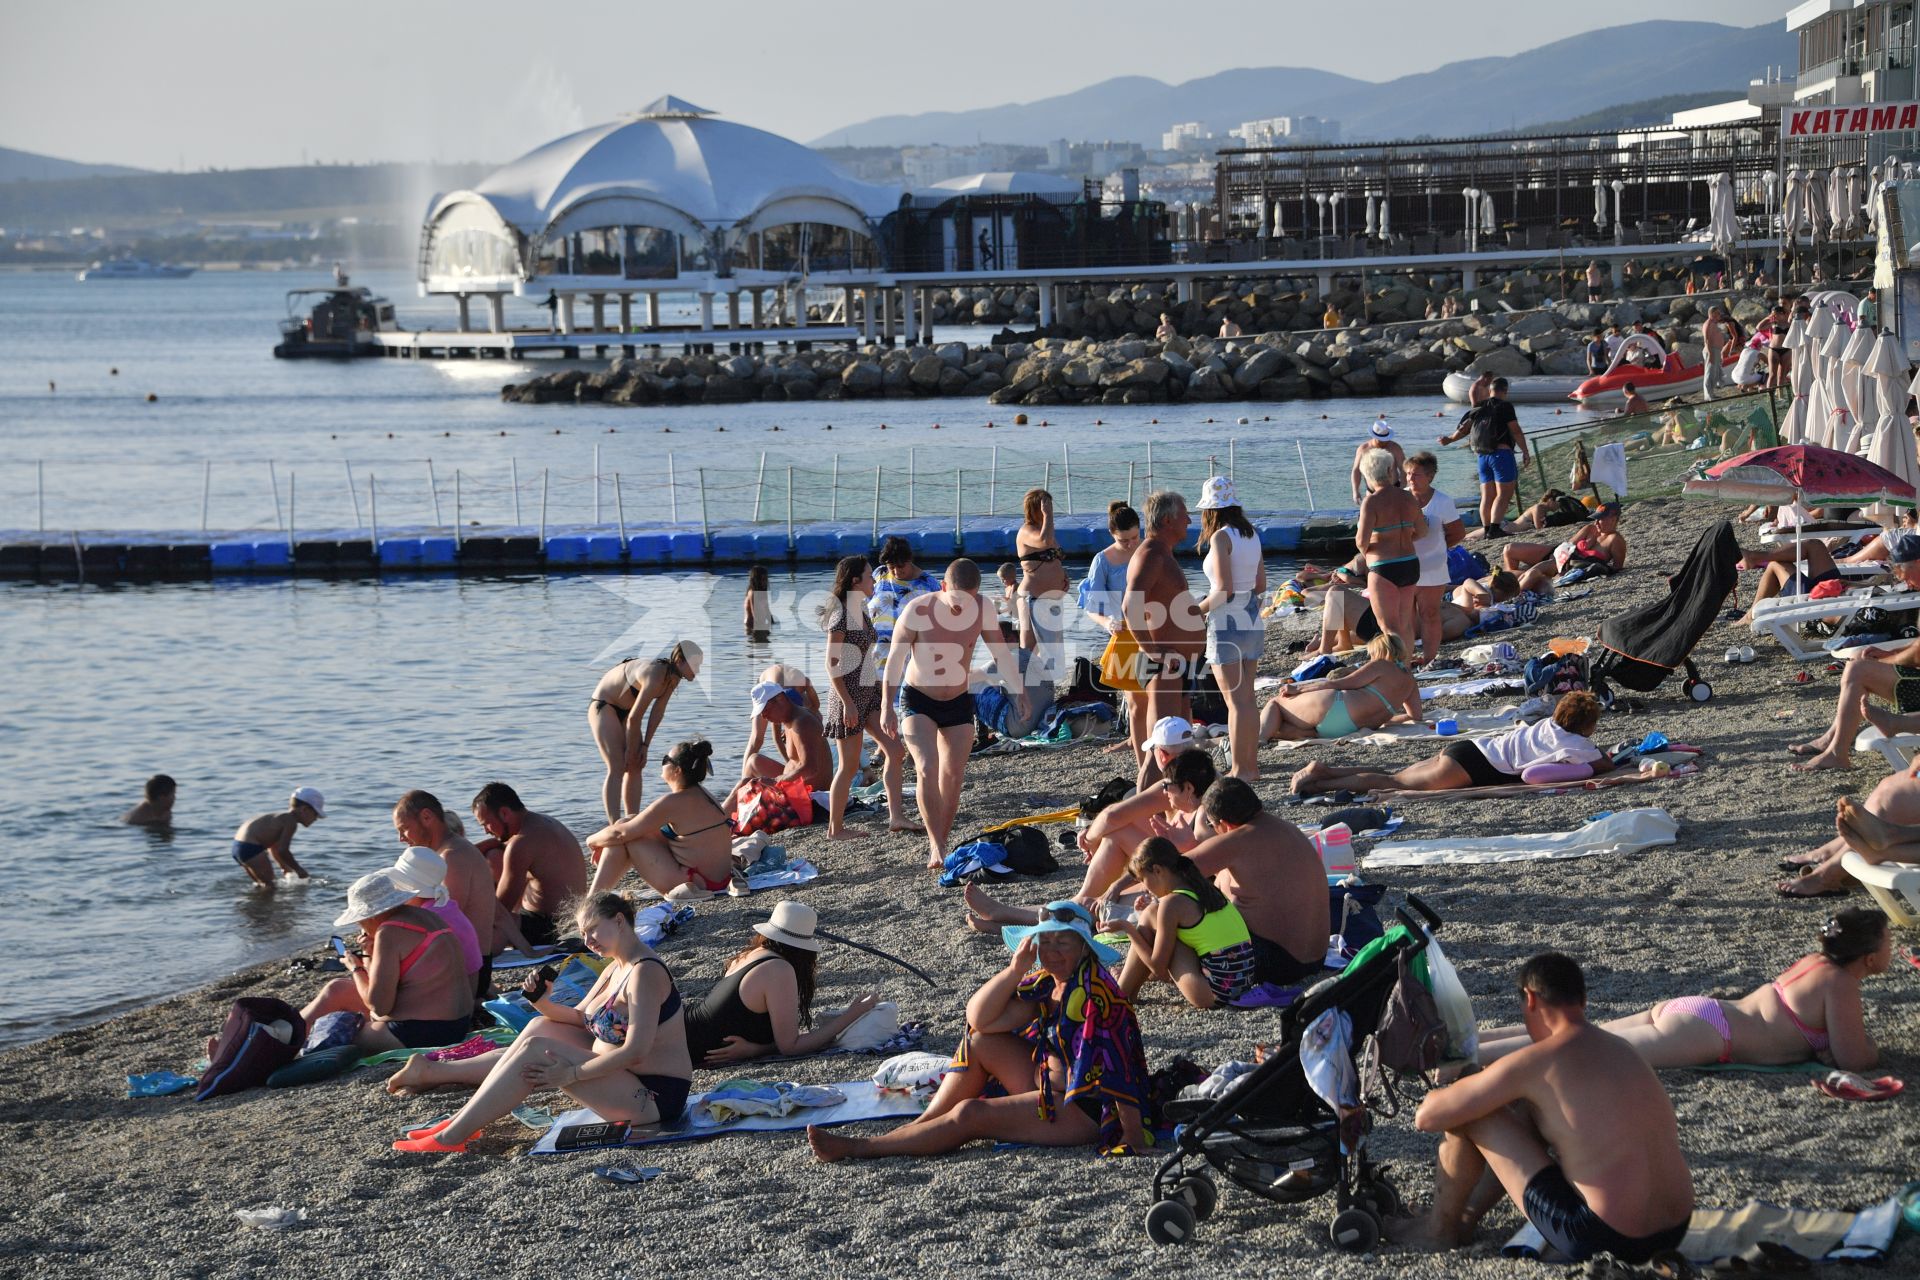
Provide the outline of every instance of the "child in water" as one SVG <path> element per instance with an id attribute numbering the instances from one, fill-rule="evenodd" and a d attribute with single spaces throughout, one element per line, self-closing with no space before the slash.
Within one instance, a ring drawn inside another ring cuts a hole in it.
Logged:
<path id="1" fill-rule="evenodd" d="M 743 627 L 749 638 L 756 641 L 769 640 L 772 620 L 769 573 L 765 565 L 755 564 L 749 569 L 748 588 L 743 604 Z"/>

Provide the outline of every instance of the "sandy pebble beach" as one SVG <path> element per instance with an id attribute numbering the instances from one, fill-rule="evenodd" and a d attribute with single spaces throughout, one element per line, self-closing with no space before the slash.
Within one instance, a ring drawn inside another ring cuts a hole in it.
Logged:
<path id="1" fill-rule="evenodd" d="M 1333 1198 L 1279 1208 L 1223 1182 L 1220 1210 L 1186 1250 L 1154 1250 L 1144 1235 L 1151 1162 L 979 1145 L 942 1159 L 816 1165 L 798 1131 L 541 1160 L 521 1158 L 535 1135 L 510 1119 L 493 1126 L 465 1157 L 405 1157 L 388 1149 L 401 1130 L 448 1111 L 456 1093 L 400 1100 L 380 1087 L 391 1068 L 366 1068 L 318 1086 L 214 1099 L 126 1099 L 127 1073 L 188 1068 L 236 995 L 270 992 L 300 1004 L 320 979 L 278 962 L 95 1026 L 1 1053 L 0 1274 L 129 1276 L 376 1275 L 781 1276 L 988 1273 L 1143 1274 L 1149 1266 L 1200 1276 L 1506 1276 L 1536 1271 L 1497 1254 L 1520 1220 L 1510 1206 L 1494 1211 L 1475 1248 L 1454 1256 L 1337 1255 L 1326 1242 Z M 1814 684 L 1790 687 L 1794 666 L 1768 641 L 1751 667 L 1720 664 L 1736 629 L 1719 624 L 1698 648 L 1718 696 L 1696 708 L 1672 682 L 1644 698 L 1646 711 L 1602 720 L 1603 745 L 1659 730 L 1707 751 L 1699 776 L 1562 796 L 1408 802 L 1403 838 L 1569 830 L 1602 811 L 1657 804 L 1680 820 L 1679 844 L 1640 855 L 1506 866 L 1383 871 L 1371 879 L 1423 897 L 1447 923 L 1443 938 L 1485 1022 L 1514 1020 L 1513 972 L 1529 953 L 1555 946 L 1586 965 L 1595 1018 L 1625 1015 L 1671 995 L 1746 993 L 1807 952 L 1837 900 L 1790 904 L 1775 897 L 1778 859 L 1828 838 L 1836 796 L 1866 793 L 1886 771 L 1878 755 L 1861 755 L 1853 772 L 1791 775 L 1785 745 L 1813 734 L 1829 715 L 1838 678 L 1813 665 Z M 1885 1198 L 1916 1174 L 1914 1100 L 1848 1105 L 1818 1096 L 1805 1076 L 1664 1072 L 1704 1206 L 1758 1199 L 1818 1207 L 1856 1207 Z M 950 1049 L 961 1029 L 964 997 L 1006 959 L 998 942 L 964 928 L 959 892 L 931 884 L 919 841 L 886 834 L 879 814 L 862 820 L 872 838 L 832 845 L 815 829 L 786 841 L 824 872 L 794 895 L 817 907 L 826 928 L 907 956 L 943 982 L 938 992 L 876 958 L 832 946 L 823 955 L 819 1008 L 876 988 L 930 1028 L 927 1048 Z M 1659 594 L 1705 524 L 1728 508 L 1664 499 L 1628 509 L 1629 569 L 1582 601 L 1549 606 L 1515 642 L 1536 652 L 1554 635 L 1588 635 L 1601 620 Z M 969 769 L 958 834 L 1016 814 L 1068 805 L 1123 770 L 1124 757 L 1080 745 L 976 760 Z M 1212 1066 L 1277 1035 L 1277 1012 L 1195 1012 L 1163 985 L 1144 992 L 1139 1015 L 1154 1068 L 1181 1052 Z M 705 989 L 779 895 L 714 900 L 661 949 L 689 994 Z M 1920 974 L 1899 963 L 1867 989 L 1868 1029 L 1882 1047 L 1882 1071 L 1913 1079 L 1920 1022 Z M 1272 805 L 1306 761 L 1411 763 L 1434 749 L 1416 739 L 1391 746 L 1263 751 L 1261 793 Z M 1433 1144 L 1402 1117 L 1380 1119 L 1375 1143 L 1410 1200 L 1428 1194 Z M 877 1060 L 839 1055 L 761 1067 L 761 1073 L 813 1083 L 865 1077 Z M 268 1204 L 301 1208 L 307 1221 L 285 1232 L 245 1230 L 234 1211 Z M 654 1183 L 621 1188 L 590 1176 L 609 1157 L 665 1167 Z M 1079 880 L 1078 863 L 1017 890 L 1022 901 L 1065 896 Z M 1913 1274 L 1920 1252 L 1903 1241 L 1888 1273 Z M 137 956 L 98 955 L 103 987 Z M 598 787 L 597 767 L 580 741 L 581 795 Z"/>

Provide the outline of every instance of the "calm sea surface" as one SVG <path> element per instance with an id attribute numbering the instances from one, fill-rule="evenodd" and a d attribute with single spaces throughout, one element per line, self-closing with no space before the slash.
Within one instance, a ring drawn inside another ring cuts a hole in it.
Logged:
<path id="1" fill-rule="evenodd" d="M 598 824 L 599 763 L 585 724 L 586 698 L 602 666 L 685 635 L 711 642 L 704 679 L 676 696 L 665 732 L 707 734 L 726 758 L 742 749 L 748 677 L 775 657 L 814 666 L 820 654 L 806 598 L 826 588 L 825 570 L 774 575 L 781 625 L 771 646 L 748 646 L 737 632 L 742 578 L 710 574 L 91 586 L 0 585 L 0 643 L 9 677 L 0 693 L 0 772 L 8 791 L 10 908 L 0 926 L 0 1045 L 35 1039 L 325 938 L 346 884 L 398 852 L 388 815 L 401 791 L 422 786 L 458 808 L 495 777 L 583 832 Z M 1022 429 L 1007 408 L 957 400 L 623 410 L 501 404 L 496 389 L 527 371 L 506 363 L 280 362 L 269 356 L 286 289 L 324 283 L 321 274 L 200 274 L 186 281 L 78 284 L 70 274 L 0 275 L 0 530 L 197 530 L 205 516 L 212 530 L 353 528 L 376 500 L 381 526 L 469 523 L 513 525 L 516 471 L 521 525 L 536 523 L 543 479 L 553 524 L 600 520 L 697 519 L 703 477 L 713 518 L 784 518 L 791 466 L 798 517 L 871 518 L 876 467 L 882 468 L 881 518 L 952 513 L 957 482 L 966 512 L 1010 511 L 1025 487 L 1046 480 L 1063 499 L 1071 465 L 1074 509 L 1092 511 L 1147 484 L 1147 442 L 1154 442 L 1154 483 L 1192 490 L 1231 454 L 1249 505 L 1305 506 L 1302 453 L 1321 507 L 1342 505 L 1352 447 L 1379 408 L 1413 441 L 1437 433 L 1436 403 L 1401 401 L 1034 410 Z M 293 844 L 315 881 L 271 895 L 250 891 L 227 851 L 233 827 L 306 783 L 326 792 L 330 813 Z M 154 771 L 179 780 L 178 827 L 164 840 L 114 822 Z M 405 278 L 374 273 L 363 280 L 398 303 L 404 323 L 450 325 L 449 311 L 417 298 Z M 107 948 L 76 955 L 62 941 L 81 915 Z M 1464 460 L 1450 451 L 1442 483 L 1465 493 Z"/>

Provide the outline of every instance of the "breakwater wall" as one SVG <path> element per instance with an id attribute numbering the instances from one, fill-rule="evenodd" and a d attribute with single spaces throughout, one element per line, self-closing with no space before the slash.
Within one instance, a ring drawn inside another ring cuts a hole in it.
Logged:
<path id="1" fill-rule="evenodd" d="M 961 343 L 911 347 L 618 359 L 603 371 L 564 370 L 502 387 L 502 398 L 511 402 L 633 406 L 853 399 L 980 398 L 1002 405 L 1147 404 L 1436 394 L 1448 374 L 1490 372 L 1507 378 L 1585 373 L 1584 344 L 1596 328 L 1649 324 L 1689 363 L 1700 362 L 1700 330 L 1710 305 L 1722 301 L 1749 330 L 1768 312 L 1768 294 L 1750 289 L 1739 294 L 1705 294 L 1593 303 L 1563 301 L 1531 311 L 1484 310 L 1444 319 L 1296 331 L 1272 331 L 1234 338 L 1036 338 L 980 347 Z"/>

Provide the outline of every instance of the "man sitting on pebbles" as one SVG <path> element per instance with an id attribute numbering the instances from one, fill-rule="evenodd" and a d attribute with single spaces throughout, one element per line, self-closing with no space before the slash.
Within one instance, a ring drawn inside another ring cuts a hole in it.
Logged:
<path id="1" fill-rule="evenodd" d="M 1324 868 L 1311 842 L 1291 823 L 1265 811 L 1256 792 L 1246 782 L 1229 777 L 1216 780 L 1203 798 L 1202 809 L 1215 834 L 1195 845 L 1187 856 L 1202 872 L 1214 878 L 1231 903 L 1240 911 L 1252 936 L 1256 960 L 1255 981 L 1285 986 L 1312 980 L 1322 974 L 1330 925 Z"/>
<path id="2" fill-rule="evenodd" d="M 558 943 L 557 923 L 569 904 L 583 896 L 587 888 L 586 862 L 577 839 L 565 825 L 553 817 L 528 811 L 511 786 L 491 781 L 475 797 L 471 809 L 491 838 L 492 848 L 481 846 L 498 873 L 496 892 L 507 942 L 520 951 Z"/>
<path id="3" fill-rule="evenodd" d="M 1626 1041 L 1587 1022 L 1585 979 L 1577 963 L 1562 954 L 1547 953 L 1530 958 L 1518 976 L 1525 1026 L 1533 1044 L 1430 1094 L 1415 1113 L 1416 1129 L 1443 1135 L 1437 1158 L 1434 1200 L 1414 1239 L 1448 1250 L 1468 1245 L 1480 1220 L 1504 1192 L 1557 1252 L 1576 1263 L 1603 1252 L 1634 1265 L 1679 1246 L 1687 1232 L 1694 1202 L 1690 1171 L 1679 1147 L 1676 1116 L 1656 1074 Z"/>

